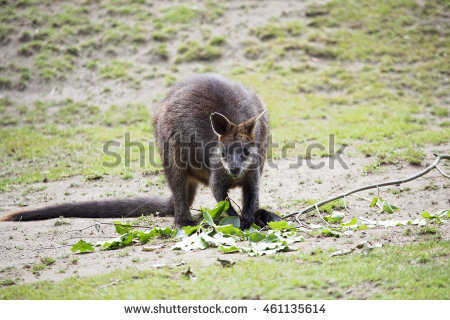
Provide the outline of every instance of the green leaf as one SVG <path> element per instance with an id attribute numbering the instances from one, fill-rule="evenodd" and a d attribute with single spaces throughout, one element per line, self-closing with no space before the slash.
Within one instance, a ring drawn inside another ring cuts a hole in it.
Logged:
<path id="1" fill-rule="evenodd" d="M 190 227 L 192 226 L 187 226 L 182 228 L 188 236 L 192 235 L 195 232 L 200 228 L 200 225 L 196 225 L 198 226 Z"/>
<path id="2" fill-rule="evenodd" d="M 296 242 L 301 242 L 305 241 L 304 237 L 296 232 L 292 230 L 291 232 L 284 232 L 279 234 L 279 239 L 282 240 L 282 244 L 287 245 L 289 245 Z"/>
<path id="3" fill-rule="evenodd" d="M 371 201 L 370 207 L 372 207 L 376 206 L 376 205 L 378 201 L 378 197 L 376 196 L 372 199 L 372 203 Z"/>
<path id="4" fill-rule="evenodd" d="M 422 217 L 427 219 L 431 219 L 432 217 L 429 212 L 425 211 L 421 213 L 421 215 Z"/>
<path id="5" fill-rule="evenodd" d="M 333 212 L 331 216 L 330 215 L 331 221 L 332 222 L 339 222 L 344 218 L 345 214 L 340 212 L 335 212 L 337 211 Z"/>
<path id="6" fill-rule="evenodd" d="M 442 210 L 434 213 L 430 213 L 426 211 L 422 212 L 421 215 L 423 217 L 426 219 L 437 219 L 435 220 L 444 219 L 448 219 L 450 216 L 450 210 Z"/>
<path id="7" fill-rule="evenodd" d="M 219 246 L 220 250 L 221 250 L 225 253 L 232 253 L 239 252 L 241 249 L 238 247 L 233 246 L 229 247 L 223 246 Z"/>
<path id="8" fill-rule="evenodd" d="M 243 236 L 244 234 L 240 229 L 233 226 L 234 225 L 228 224 L 230 225 L 222 226 L 218 226 L 216 229 L 222 233 L 228 235 L 232 235 Z"/>
<path id="9" fill-rule="evenodd" d="M 385 200 L 383 202 L 383 210 L 386 212 L 391 214 L 395 212 L 393 211 L 398 211 L 399 209 L 399 208 L 395 206 L 390 204 Z"/>
<path id="10" fill-rule="evenodd" d="M 124 246 L 129 245 L 136 236 L 137 238 L 137 233 L 139 232 L 130 232 L 121 236 L 121 240 L 119 244 L 119 245 Z"/>
<path id="11" fill-rule="evenodd" d="M 244 251 L 249 251 L 249 255 L 253 256 L 258 255 L 270 255 L 280 251 L 289 251 L 291 250 L 288 245 L 279 242 L 277 243 L 271 243 L 261 242 L 259 243 L 251 243 L 250 248 Z"/>
<path id="12" fill-rule="evenodd" d="M 217 233 L 212 237 L 215 241 L 215 246 L 223 245 L 230 246 L 236 246 L 236 242 L 233 237 L 228 236 L 224 235 L 221 233 Z"/>
<path id="13" fill-rule="evenodd" d="M 339 237 L 343 234 L 342 233 L 339 229 L 335 228 L 323 228 L 321 231 L 322 234 L 328 236 L 335 237 Z"/>
<path id="14" fill-rule="evenodd" d="M 153 229 L 155 233 L 155 236 L 166 238 L 168 238 L 172 237 L 176 235 L 177 230 L 174 230 L 168 227 L 164 229 L 158 228 L 156 227 Z"/>
<path id="15" fill-rule="evenodd" d="M 341 225 L 339 226 L 348 226 L 355 225 L 357 222 L 357 218 L 353 218 L 348 222 L 339 224 Z"/>
<path id="16" fill-rule="evenodd" d="M 81 240 L 76 243 L 76 244 L 72 246 L 71 251 L 75 253 L 77 251 L 81 252 L 79 253 L 91 252 L 95 250 L 93 246 L 83 240 Z"/>
<path id="17" fill-rule="evenodd" d="M 237 228 L 240 228 L 240 218 L 237 216 L 231 216 L 223 219 L 219 222 L 219 226 L 230 225 L 230 223 L 233 227 Z"/>
<path id="18" fill-rule="evenodd" d="M 144 232 L 142 231 L 137 233 L 137 238 L 138 238 L 140 242 L 145 243 L 149 241 L 152 237 L 152 233 L 150 232 Z"/>
<path id="19" fill-rule="evenodd" d="M 129 225 L 129 222 L 125 224 L 122 223 L 118 221 L 114 221 L 116 232 L 121 235 L 122 235 L 129 232 L 129 231 L 133 230 L 133 227 L 128 227 L 123 225 Z"/>
<path id="20" fill-rule="evenodd" d="M 187 238 L 186 238 L 173 246 L 171 250 L 178 250 L 189 251 L 199 249 L 205 249 L 209 247 L 208 243 L 199 235 L 199 234 L 195 233 L 194 234 Z"/>
<path id="21" fill-rule="evenodd" d="M 331 214 L 331 215 L 323 217 L 325 221 L 330 222 L 338 222 L 342 220 L 344 218 L 345 214 L 344 213 L 336 212 L 336 211 Z"/>
<path id="22" fill-rule="evenodd" d="M 268 227 L 271 229 L 276 230 L 285 230 L 291 227 L 287 222 L 288 221 L 283 220 L 281 221 L 273 221 L 268 223 Z"/>
<path id="23" fill-rule="evenodd" d="M 259 232 L 259 229 L 253 227 L 255 226 L 253 225 L 251 226 L 247 229 L 243 230 L 243 231 L 246 237 L 247 235 L 247 238 L 250 234 Z"/>
<path id="24" fill-rule="evenodd" d="M 214 220 L 220 217 L 221 214 L 229 208 L 229 202 L 227 201 L 220 201 L 213 209 L 207 210 L 213 220 Z"/>
<path id="25" fill-rule="evenodd" d="M 211 216 L 207 210 L 203 209 L 202 208 L 203 216 L 203 217 L 206 223 L 207 224 L 211 226 L 215 226 L 215 224 Z"/>
<path id="26" fill-rule="evenodd" d="M 359 230 L 365 230 L 369 228 L 364 224 L 363 224 L 359 226 L 358 227 Z"/>
<path id="27" fill-rule="evenodd" d="M 257 232 L 250 234 L 248 237 L 251 242 L 255 242 L 256 243 L 261 241 L 265 239 L 267 237 L 264 234 Z"/>
<path id="28" fill-rule="evenodd" d="M 177 233 L 177 230 L 172 230 L 171 228 L 167 228 L 163 229 L 156 227 L 155 226 L 152 230 L 148 231 L 135 231 L 134 235 L 134 239 L 135 238 L 139 239 L 140 242 L 144 243 L 148 242 L 151 238 L 157 237 L 168 238 L 174 237 Z"/>
<path id="29" fill-rule="evenodd" d="M 174 235 L 174 239 L 178 240 L 182 240 L 188 237 L 188 235 L 184 229 L 183 228 L 179 228 L 181 229 L 176 230 L 176 234 Z"/>
<path id="30" fill-rule="evenodd" d="M 278 236 L 276 234 L 272 233 L 273 234 L 270 234 L 266 237 L 265 242 L 279 242 L 280 240 Z"/>

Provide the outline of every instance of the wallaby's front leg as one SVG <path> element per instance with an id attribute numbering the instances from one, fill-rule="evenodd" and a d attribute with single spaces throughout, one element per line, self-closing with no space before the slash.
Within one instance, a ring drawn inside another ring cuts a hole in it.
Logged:
<path id="1" fill-rule="evenodd" d="M 226 179 L 222 178 L 221 179 L 220 173 L 214 172 L 214 170 L 211 174 L 210 179 L 210 184 L 213 195 L 218 202 L 226 200 L 228 197 L 228 191 L 231 185 L 231 182 Z M 229 207 L 226 213 L 230 216 L 238 216 L 238 214 L 230 202 Z"/>
<path id="2" fill-rule="evenodd" d="M 253 224 L 254 220 L 255 213 L 259 206 L 259 172 L 256 171 L 252 172 L 252 177 L 247 177 L 243 182 L 242 188 L 243 196 L 243 211 L 241 219 L 241 229 L 243 230 L 248 228 Z"/>

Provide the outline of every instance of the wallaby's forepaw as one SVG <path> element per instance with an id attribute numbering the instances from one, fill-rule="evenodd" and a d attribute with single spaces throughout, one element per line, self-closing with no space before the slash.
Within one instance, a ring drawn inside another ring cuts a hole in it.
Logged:
<path id="1" fill-rule="evenodd" d="M 282 219 L 281 217 L 276 214 L 261 208 L 255 212 L 255 221 L 254 219 L 255 224 L 261 227 L 262 227 L 266 226 L 269 222 L 276 221 L 281 221 Z"/>
<path id="2" fill-rule="evenodd" d="M 240 219 L 240 226 L 241 230 L 243 230 L 247 229 L 251 226 L 254 221 L 254 219 L 253 218 L 249 218 L 241 216 Z"/>

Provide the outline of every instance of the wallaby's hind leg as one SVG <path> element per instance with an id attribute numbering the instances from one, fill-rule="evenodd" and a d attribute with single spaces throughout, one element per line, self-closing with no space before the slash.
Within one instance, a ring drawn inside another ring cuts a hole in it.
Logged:
<path id="1" fill-rule="evenodd" d="M 175 227 L 178 228 L 190 225 L 192 226 L 195 225 L 192 218 L 189 208 L 192 200 L 195 193 L 194 187 L 189 187 L 189 183 L 186 175 L 186 170 L 179 169 L 175 167 L 170 168 L 170 173 L 165 175 L 168 177 L 167 181 L 172 192 L 173 198 Z M 189 194 L 191 194 L 191 200 Z"/>
<path id="2" fill-rule="evenodd" d="M 254 223 L 259 226 L 262 227 L 266 226 L 269 222 L 276 221 L 281 221 L 282 219 L 281 217 L 276 214 L 271 212 L 260 208 L 255 211 Z"/>

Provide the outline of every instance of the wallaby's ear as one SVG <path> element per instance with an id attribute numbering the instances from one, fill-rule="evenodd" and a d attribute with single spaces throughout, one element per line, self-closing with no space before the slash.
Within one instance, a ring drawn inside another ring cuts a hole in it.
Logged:
<path id="1" fill-rule="evenodd" d="M 267 110 L 265 110 L 260 114 L 251 118 L 243 123 L 244 127 L 246 130 L 249 136 L 253 136 L 256 125 L 261 117 Z"/>
<path id="2" fill-rule="evenodd" d="M 210 119 L 212 128 L 215 133 L 220 136 L 224 134 L 229 130 L 235 126 L 232 122 L 228 120 L 225 116 L 219 113 L 215 112 L 210 115 Z"/>

